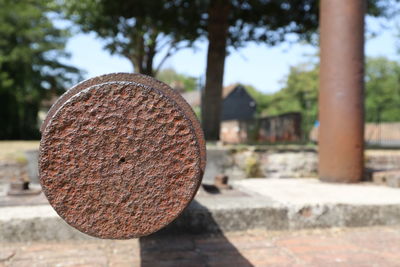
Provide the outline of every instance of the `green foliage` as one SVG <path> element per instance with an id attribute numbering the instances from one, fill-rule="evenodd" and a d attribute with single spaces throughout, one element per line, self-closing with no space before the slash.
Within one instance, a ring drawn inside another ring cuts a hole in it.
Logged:
<path id="1" fill-rule="evenodd" d="M 50 91 L 57 92 L 61 91 L 67 83 L 74 82 L 80 78 L 77 69 L 63 63 L 59 60 L 68 56 L 63 50 L 69 32 L 54 27 L 50 18 L 59 9 L 52 0 L 0 0 L 0 139 L 26 139 L 37 138 L 39 134 L 37 127 L 37 115 L 41 101 Z"/>
<path id="2" fill-rule="evenodd" d="M 135 67 L 135 71 L 150 74 L 158 71 L 165 60 L 181 48 L 191 46 L 194 41 L 208 36 L 209 12 L 211 0 L 149 0 L 62 0 L 62 4 L 67 17 L 73 21 L 85 32 L 94 32 L 106 42 L 106 48 L 112 53 L 121 55 L 129 59 Z M 275 1 L 245 0 L 243 1 L 229 1 L 232 7 L 229 18 L 229 27 L 228 46 L 236 48 L 243 47 L 247 42 L 252 41 L 273 45 L 284 40 L 286 33 L 294 33 L 302 39 L 317 39 L 315 34 L 318 26 L 319 14 L 319 0 L 289 0 Z M 374 16 L 390 16 L 393 5 L 385 0 L 368 0 L 368 14 Z M 153 67 L 154 56 L 164 48 L 168 48 L 159 66 Z M 391 0 L 391 2 L 399 2 L 400 0 Z"/>
<path id="3" fill-rule="evenodd" d="M 183 91 L 187 92 L 196 90 L 198 86 L 198 78 L 178 73 L 173 69 L 171 68 L 166 68 L 168 69 L 164 69 L 157 73 L 156 78 L 164 82 L 173 87 L 175 86 L 182 87 Z"/>
<path id="4" fill-rule="evenodd" d="M 319 17 L 319 0 L 284 0 L 276 1 L 254 0 L 151 0 L 64 0 L 68 16 L 86 32 L 93 31 L 106 42 L 106 47 L 110 52 L 124 56 L 132 63 L 136 72 L 154 76 L 167 58 L 181 48 L 191 46 L 198 39 L 209 39 L 204 100 L 202 108 L 203 128 L 207 139 L 217 140 L 219 135 L 220 113 L 223 69 L 227 48 L 239 48 L 244 46 L 249 42 L 254 42 L 273 45 L 283 41 L 288 37 L 297 36 L 299 40 L 311 41 L 316 44 L 318 37 L 317 33 Z M 379 17 L 390 7 L 385 0 L 368 0 L 368 13 Z M 154 67 L 154 57 L 167 49 L 159 65 Z"/>
<path id="5" fill-rule="evenodd" d="M 272 102 L 273 95 L 267 94 L 265 94 L 259 91 L 254 87 L 251 85 L 245 85 L 245 87 L 247 91 L 252 97 L 252 98 L 256 100 L 257 106 L 256 105 L 257 111 L 256 117 L 260 117 L 268 115 L 265 113 Z"/>
<path id="6" fill-rule="evenodd" d="M 270 116 L 290 112 L 301 112 L 303 121 L 302 128 L 306 138 L 314 123 L 318 118 L 318 94 L 319 84 L 318 77 L 319 67 L 315 64 L 300 64 L 290 68 L 290 72 L 286 78 L 284 87 L 279 91 L 274 94 L 268 95 L 260 92 L 249 86 L 246 87 L 251 95 L 256 99 L 258 107 L 258 112 L 259 116 Z M 383 57 L 368 58 L 366 63 L 365 84 L 365 100 L 366 122 L 391 122 L 400 121 L 400 64 Z"/>
<path id="7" fill-rule="evenodd" d="M 279 115 L 284 113 L 293 112 L 300 112 L 302 115 L 302 130 L 306 133 L 311 129 L 317 117 L 317 106 L 318 84 L 318 66 L 311 64 L 302 64 L 291 67 L 289 74 L 285 79 L 285 86 L 279 91 L 274 94 L 264 94 L 258 91 L 253 86 L 245 86 L 248 91 L 257 102 L 257 112 L 259 117 Z"/>
<path id="8" fill-rule="evenodd" d="M 400 64 L 383 57 L 378 57 L 376 58 L 371 58 L 367 59 L 366 78 L 366 100 L 365 104 L 366 110 L 366 120 L 369 122 L 387 122 L 400 121 Z"/>
<path id="9" fill-rule="evenodd" d="M 400 10 L 400 5 L 399 7 L 400 0 L 367 0 L 367 14 L 374 17 L 384 17 L 390 19 L 394 18 L 396 15 L 397 17 Z"/>
<path id="10" fill-rule="evenodd" d="M 300 112 L 302 115 L 302 128 L 304 133 L 308 133 L 317 119 L 318 78 L 319 72 L 318 66 L 311 64 L 302 64 L 291 67 L 285 82 L 285 85 L 280 91 L 273 95 L 271 103 L 266 111 L 267 114 L 272 115 L 276 115 L 289 112 Z"/>
<path id="11" fill-rule="evenodd" d="M 273 45 L 283 41 L 288 37 L 293 39 L 293 35 L 289 36 L 286 33 L 294 33 L 301 40 L 318 44 L 319 37 L 317 33 L 317 29 L 319 24 L 319 6 L 320 0 L 288 0 L 272 1 L 250 0 L 242 1 L 230 1 L 233 7 L 230 18 L 230 27 L 228 44 L 235 48 L 243 47 L 248 41 Z M 398 4 L 400 0 L 367 0 L 367 13 L 369 16 L 376 17 L 392 18 L 398 14 L 400 8 Z"/>
<path id="12" fill-rule="evenodd" d="M 193 110 L 195 114 L 199 120 L 200 122 L 201 120 L 201 107 L 193 107 Z"/>
<path id="13" fill-rule="evenodd" d="M 246 158 L 245 163 L 245 169 L 246 177 L 248 178 L 252 178 L 263 177 L 263 175 L 261 169 L 260 162 L 256 155 L 253 155 L 253 154 Z"/>
<path id="14" fill-rule="evenodd" d="M 182 48 L 190 46 L 198 36 L 192 24 L 200 21 L 199 14 L 196 8 L 197 1 L 176 1 L 172 0 L 164 1 L 133 0 L 129 1 L 119 0 L 65 0 L 64 3 L 66 16 L 76 23 L 83 32 L 94 32 L 106 43 L 105 48 L 113 54 L 118 54 L 130 60 L 136 72 L 154 76 L 160 69 L 165 60 Z M 163 52 L 162 58 L 158 66 L 154 66 L 154 60 L 155 56 Z"/>

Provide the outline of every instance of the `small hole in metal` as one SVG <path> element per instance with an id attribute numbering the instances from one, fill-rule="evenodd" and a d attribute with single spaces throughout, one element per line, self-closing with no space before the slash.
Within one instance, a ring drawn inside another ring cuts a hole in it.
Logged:
<path id="1" fill-rule="evenodd" d="M 123 157 L 121 158 L 120 158 L 119 162 L 123 163 L 124 161 L 125 163 L 125 158 Z"/>

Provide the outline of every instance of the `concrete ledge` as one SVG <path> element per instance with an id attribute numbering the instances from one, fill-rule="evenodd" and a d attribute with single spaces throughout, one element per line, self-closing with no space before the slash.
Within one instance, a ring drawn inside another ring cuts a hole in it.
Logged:
<path id="1" fill-rule="evenodd" d="M 50 205 L 40 205 L 36 206 L 28 206 L 6 207 L 0 208 L 0 242 L 19 242 L 55 240 L 53 241 L 70 240 L 90 239 L 93 237 L 86 235 L 71 227 L 65 222 L 58 215 Z"/>
<path id="2" fill-rule="evenodd" d="M 345 185 L 323 184 L 313 179 L 250 179 L 236 182 L 234 186 L 244 192 L 235 196 L 225 194 L 208 196 L 199 195 L 176 221 L 163 230 L 164 233 L 214 233 L 255 229 L 284 230 L 311 228 L 342 227 L 354 227 L 380 225 L 400 225 L 400 190 L 372 185 Z M 5 207 L 0 208 L 0 242 L 14 242 L 79 239 L 89 239 L 92 238 L 76 230 L 65 223 L 49 205 L 39 205 L 35 206 L 27 206 Z"/>
<path id="3" fill-rule="evenodd" d="M 192 204 L 186 209 L 182 215 L 164 230 L 165 232 L 180 233 L 184 232 L 193 234 L 208 233 L 213 233 L 245 230 L 261 228 L 264 229 L 279 230 L 288 228 L 287 211 L 285 207 L 276 204 L 265 198 L 250 196 L 248 197 L 224 198 L 213 197 L 213 199 L 207 198 L 196 198 Z"/>
<path id="4" fill-rule="evenodd" d="M 336 184 L 322 183 L 316 179 L 249 179 L 236 182 L 235 186 L 240 189 L 251 194 L 266 197 L 273 203 L 282 207 L 287 211 L 287 221 L 288 229 L 320 228 L 329 227 L 357 227 L 379 225 L 400 225 L 400 189 L 389 188 L 384 186 L 378 186 L 371 184 Z"/>

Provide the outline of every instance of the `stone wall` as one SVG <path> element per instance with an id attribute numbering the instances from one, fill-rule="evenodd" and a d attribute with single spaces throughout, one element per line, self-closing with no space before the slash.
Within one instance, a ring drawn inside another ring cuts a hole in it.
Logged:
<path id="1" fill-rule="evenodd" d="M 316 150 L 312 149 L 262 149 L 250 146 L 234 148 L 221 147 L 208 148 L 207 153 L 207 166 L 204 178 L 204 183 L 213 183 L 214 177 L 218 174 L 225 174 L 229 176 L 230 180 L 238 180 L 246 178 L 264 177 L 271 178 L 294 178 L 317 177 L 318 167 L 318 155 Z M 373 171 L 400 169 L 400 150 L 387 151 L 367 150 L 365 154 L 365 160 L 366 168 Z"/>
<path id="2" fill-rule="evenodd" d="M 28 180 L 32 183 L 39 184 L 38 173 L 38 152 L 39 151 L 35 150 L 24 151 L 23 155 L 16 159 L 12 159 L 4 160 L 0 161 L 0 184 L 8 184 L 12 180 L 17 180 L 21 179 Z"/>
<path id="3" fill-rule="evenodd" d="M 365 163 L 367 168 L 377 170 L 381 170 L 400 169 L 400 150 L 382 150 L 384 151 L 376 150 L 370 150 L 365 153 Z"/>
<path id="4" fill-rule="evenodd" d="M 0 162 L 0 184 L 8 184 L 12 181 L 18 180 L 21 178 L 26 178 L 27 173 L 26 164 L 22 164 L 15 162 Z"/>
<path id="5" fill-rule="evenodd" d="M 222 173 L 228 175 L 231 180 L 237 180 L 247 178 L 263 177 L 272 178 L 284 178 L 315 177 L 317 174 L 317 155 L 315 151 L 311 150 L 301 150 L 297 151 L 285 150 L 281 151 L 273 150 L 258 150 L 250 147 L 246 147 L 242 149 L 216 148 L 209 148 L 207 151 L 207 163 L 206 172 L 203 180 L 206 183 L 212 183 L 215 176 Z"/>
<path id="6" fill-rule="evenodd" d="M 242 146 L 230 147 L 223 146 L 219 147 L 208 147 L 207 152 L 207 165 L 205 174 L 203 179 L 205 183 L 213 183 L 216 175 L 221 174 L 227 174 L 231 180 L 260 177 L 275 178 L 290 178 L 317 177 L 318 163 L 318 158 L 316 150 L 308 148 L 285 149 L 263 148 L 251 146 Z M 21 172 L 28 176 L 32 183 L 38 183 L 37 166 L 37 151 L 26 151 L 26 164 L 22 165 L 16 162 L 0 162 L 0 183 L 7 183 L 14 177 L 22 176 Z M 366 168 L 373 171 L 400 169 L 400 150 L 383 151 L 375 150 L 367 150 L 365 156 Z"/>

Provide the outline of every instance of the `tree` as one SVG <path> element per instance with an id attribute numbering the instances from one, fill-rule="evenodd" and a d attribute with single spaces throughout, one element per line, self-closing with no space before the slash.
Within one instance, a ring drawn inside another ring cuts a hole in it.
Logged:
<path id="1" fill-rule="evenodd" d="M 300 112 L 302 115 L 302 129 L 304 134 L 304 138 L 307 138 L 309 132 L 317 119 L 318 112 L 317 108 L 318 96 L 318 82 L 319 70 L 318 65 L 309 63 L 307 64 L 301 64 L 291 67 L 285 82 L 285 86 L 271 98 L 271 102 L 266 112 L 268 115 L 276 115 L 289 112 Z"/>
<path id="2" fill-rule="evenodd" d="M 366 121 L 371 122 L 387 122 L 400 121 L 400 64 L 383 57 L 367 58 L 366 79 L 366 99 L 365 103 L 366 111 Z"/>
<path id="3" fill-rule="evenodd" d="M 304 35 L 316 29 L 318 18 L 316 14 L 316 5 L 313 0 L 277 1 L 245 0 L 234 1 L 220 0 L 172 0 L 160 1 L 134 0 L 130 1 L 102 0 L 73 0 L 65 2 L 70 16 L 80 27 L 84 31 L 95 31 L 98 36 L 106 40 L 106 47 L 109 51 L 123 56 L 129 59 L 132 63 L 136 72 L 152 75 L 156 74 L 160 67 L 154 67 L 154 58 L 156 54 L 163 50 L 164 45 L 169 47 L 161 63 L 175 51 L 183 46 L 189 46 L 198 38 L 206 37 L 209 41 L 207 57 L 206 82 L 204 92 L 202 114 L 204 131 L 207 139 L 212 140 L 219 138 L 219 130 L 224 63 L 228 47 L 239 48 L 249 41 L 265 42 L 271 44 L 282 41 L 285 33 L 292 32 Z"/>
<path id="4" fill-rule="evenodd" d="M 194 40 L 201 38 L 208 38 L 208 44 L 206 76 L 205 88 L 202 99 L 202 123 L 206 139 L 211 140 L 219 140 L 219 132 L 223 78 L 225 59 L 228 47 L 237 48 L 243 47 L 248 42 L 256 42 L 274 45 L 284 40 L 288 33 L 296 34 L 300 39 L 315 40 L 318 23 L 319 0 L 283 0 L 279 1 L 251 0 L 163 0 L 133 0 L 129 1 L 115 0 L 73 0 L 65 2 L 70 8 L 73 20 L 80 24 L 84 31 L 94 31 L 108 42 L 106 47 L 113 53 L 117 53 L 126 57 L 131 60 L 137 72 L 153 75 L 158 69 L 153 66 L 154 56 L 162 51 L 160 43 L 165 40 L 171 51 L 177 51 L 186 40 L 185 46 L 190 46 Z M 390 6 L 385 0 L 369 0 L 369 13 L 374 16 L 382 15 Z M 173 52 L 167 52 L 164 58 L 168 58 Z"/>
<path id="5" fill-rule="evenodd" d="M 232 6 L 230 2 L 225 0 L 216 0 L 209 3 L 208 15 L 209 16 L 207 29 L 208 35 L 208 42 L 206 76 L 206 81 L 202 99 L 202 110 L 201 108 L 202 125 L 206 140 L 219 140 L 220 123 L 222 100 L 222 94 L 224 67 L 226 54 L 226 49 L 228 40 L 229 18 Z"/>
<path id="6" fill-rule="evenodd" d="M 198 78 L 179 73 L 178 73 L 172 68 L 168 68 L 162 70 L 158 72 L 156 78 L 166 83 L 175 89 L 180 89 L 186 92 L 194 91 L 198 89 L 199 85 L 198 82 L 199 84 Z M 177 87 L 179 88 L 174 88 Z"/>
<path id="7" fill-rule="evenodd" d="M 64 46 L 68 36 L 68 31 L 57 29 L 52 23 L 51 18 L 59 8 L 50 0 L 21 0 L 17 1 L 7 0 L 0 0 L 0 139 L 25 139 L 38 138 L 39 134 L 37 122 L 37 116 L 41 100 L 51 91 L 56 92 L 62 91 L 65 86 L 80 79 L 79 72 L 76 68 L 63 64 L 60 60 L 68 56 L 64 51 Z"/>
<path id="8" fill-rule="evenodd" d="M 218 140 L 219 138 L 221 103 L 224 67 L 224 63 L 226 55 L 226 51 L 228 47 L 238 48 L 243 46 L 250 41 L 260 42 L 272 45 L 282 41 L 287 33 L 293 32 L 305 37 L 310 35 L 317 28 L 318 17 L 315 12 L 316 8 L 315 1 L 258 1 L 254 0 L 240 1 L 211 1 L 208 11 L 208 28 L 207 26 L 209 44 L 208 49 L 206 79 L 202 108 L 203 128 L 205 132 L 206 139 L 211 140 Z"/>
<path id="9" fill-rule="evenodd" d="M 76 23 L 83 32 L 94 32 L 106 42 L 105 48 L 113 54 L 117 54 L 126 58 L 131 62 L 135 72 L 145 74 L 151 76 L 155 76 L 167 59 L 177 51 L 192 44 L 197 39 L 198 35 L 191 24 L 200 20 L 195 1 L 181 1 L 169 0 L 163 1 L 133 0 L 129 1 L 119 0 L 70 0 L 64 2 L 66 12 L 66 16 Z M 162 58 L 156 67 L 154 61 L 156 55 L 160 55 L 163 52 Z"/>
<path id="10" fill-rule="evenodd" d="M 207 61 L 206 80 L 202 108 L 203 127 L 206 139 L 211 140 L 215 140 L 219 139 L 219 132 L 224 65 L 227 47 L 231 47 L 238 48 L 244 46 L 249 41 L 273 45 L 284 40 L 288 33 L 292 33 L 298 36 L 299 40 L 303 39 L 317 43 L 317 37 L 319 0 L 292 0 L 272 1 L 250 0 L 226 1 L 228 0 L 216 0 L 210 1 L 206 12 L 207 22 L 207 30 L 209 43 Z M 387 11 L 392 9 L 392 4 L 384 0 L 368 0 L 368 13 L 372 16 L 380 16 L 387 15 Z M 399 0 L 395 0 L 391 2 L 399 2 Z"/>
<path id="11" fill-rule="evenodd" d="M 290 112 L 300 112 L 303 118 L 302 127 L 305 139 L 318 117 L 318 94 L 319 90 L 318 75 L 318 64 L 308 63 L 302 63 L 295 66 L 291 67 L 289 73 L 285 79 L 284 86 L 280 91 L 270 95 L 263 94 L 248 87 L 250 93 L 256 99 L 259 109 L 257 113 L 270 116 Z M 396 122 L 400 121 L 400 64 L 383 57 L 367 58 L 365 78 L 365 100 L 366 122 Z"/>
<path id="12" fill-rule="evenodd" d="M 271 104 L 273 95 L 271 94 L 266 94 L 261 92 L 251 85 L 244 85 L 247 91 L 256 102 L 257 103 L 256 108 L 256 117 L 260 117 L 267 116 L 266 110 L 267 110 L 270 105 Z"/>
<path id="13" fill-rule="evenodd" d="M 306 138 L 314 123 L 317 119 L 318 84 L 318 65 L 313 63 L 302 63 L 297 65 L 290 67 L 289 73 L 285 78 L 283 88 L 274 94 L 264 94 L 258 91 L 253 86 L 246 86 L 248 91 L 257 102 L 257 110 L 258 116 L 272 116 L 290 112 L 300 112 L 302 115 L 302 129 L 305 135 L 303 136 Z"/>

